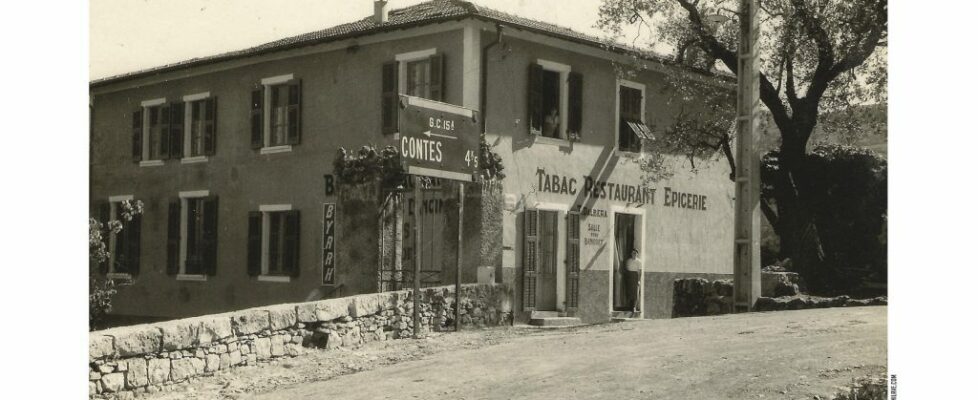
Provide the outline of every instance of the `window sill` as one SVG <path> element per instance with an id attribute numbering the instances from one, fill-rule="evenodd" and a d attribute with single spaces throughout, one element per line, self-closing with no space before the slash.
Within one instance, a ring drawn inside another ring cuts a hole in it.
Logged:
<path id="1" fill-rule="evenodd" d="M 566 139 L 562 138 L 553 138 L 540 135 L 534 133 L 534 143 L 537 143 L 562 147 L 570 146 L 571 142 Z"/>
<path id="2" fill-rule="evenodd" d="M 183 274 L 179 274 L 176 276 L 176 280 L 181 281 L 206 281 L 208 276 L 204 275 L 193 275 Z"/>
<path id="3" fill-rule="evenodd" d="M 189 164 L 207 162 L 209 157 L 205 156 L 194 156 L 192 157 L 186 157 L 181 159 L 181 164 Z"/>
<path id="4" fill-rule="evenodd" d="M 260 149 L 260 154 L 270 154 L 288 152 L 292 152 L 292 145 L 281 145 L 283 146 L 264 147 Z"/>
<path id="5" fill-rule="evenodd" d="M 260 275 L 257 277 L 258 281 L 267 282 L 272 282 L 287 283 L 291 281 L 291 276 L 267 275 Z"/>
<path id="6" fill-rule="evenodd" d="M 116 273 L 112 272 L 114 273 L 107 273 L 106 276 L 109 279 L 114 280 L 131 281 L 133 278 L 131 274 L 127 273 Z"/>
<path id="7" fill-rule="evenodd" d="M 140 167 L 146 167 L 161 166 L 165 165 L 163 160 L 147 160 L 145 161 L 140 161 L 139 164 Z"/>

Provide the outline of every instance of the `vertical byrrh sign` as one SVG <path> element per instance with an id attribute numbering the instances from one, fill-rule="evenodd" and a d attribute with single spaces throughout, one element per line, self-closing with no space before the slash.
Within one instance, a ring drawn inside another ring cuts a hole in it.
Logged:
<path id="1" fill-rule="evenodd" d="M 335 233 L 336 207 L 335 203 L 323 203 L 323 234 L 322 257 L 322 285 L 331 285 L 335 284 L 335 271 L 336 267 L 335 246 Z"/>

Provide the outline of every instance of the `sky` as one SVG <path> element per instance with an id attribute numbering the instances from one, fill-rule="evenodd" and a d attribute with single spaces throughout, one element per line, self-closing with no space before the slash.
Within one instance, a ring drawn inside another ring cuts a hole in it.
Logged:
<path id="1" fill-rule="evenodd" d="M 90 79 L 96 79 L 248 47 L 361 19 L 373 13 L 373 0 L 90 0 Z M 494 9 L 564 26 L 595 36 L 605 36 L 599 29 L 594 28 L 601 0 L 475 0 L 474 2 Z M 389 0 L 389 9 L 396 9 L 420 3 L 425 0 Z"/>

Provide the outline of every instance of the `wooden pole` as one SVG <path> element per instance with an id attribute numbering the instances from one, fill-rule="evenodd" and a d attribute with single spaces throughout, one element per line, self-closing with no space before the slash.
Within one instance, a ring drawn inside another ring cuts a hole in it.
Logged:
<path id="1" fill-rule="evenodd" d="M 738 86 L 736 156 L 735 182 L 736 186 L 735 213 L 734 312 L 750 312 L 760 293 L 760 214 L 759 210 L 760 192 L 760 161 L 756 150 L 757 142 L 756 132 L 759 112 L 759 61 L 757 45 L 759 32 L 758 25 L 758 0 L 740 0 L 740 42 L 738 50 Z"/>
<path id="2" fill-rule="evenodd" d="M 421 262 L 421 248 L 422 244 L 421 237 L 421 181 L 419 176 L 414 176 L 414 203 L 413 207 L 414 215 L 415 240 L 414 251 L 415 252 L 414 279 L 413 285 L 414 289 L 413 314 L 413 338 L 418 339 L 420 335 L 420 286 Z"/>
<path id="3" fill-rule="evenodd" d="M 457 253 L 457 259 L 455 283 L 455 310 L 454 315 L 456 332 L 460 331 L 461 322 L 460 318 L 461 300 L 461 283 L 463 251 L 463 227 L 464 205 L 464 182 L 458 182 L 458 230 Z"/>

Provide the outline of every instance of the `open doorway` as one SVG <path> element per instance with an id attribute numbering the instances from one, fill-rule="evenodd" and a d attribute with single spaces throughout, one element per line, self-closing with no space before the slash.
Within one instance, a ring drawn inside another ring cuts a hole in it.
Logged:
<path id="1" fill-rule="evenodd" d="M 614 229 L 613 280 L 613 311 L 640 311 L 641 302 L 639 285 L 642 272 L 641 266 L 635 261 L 628 261 L 636 255 L 632 252 L 638 252 L 639 236 L 638 231 L 637 216 L 633 214 L 621 213 L 615 213 Z"/>

